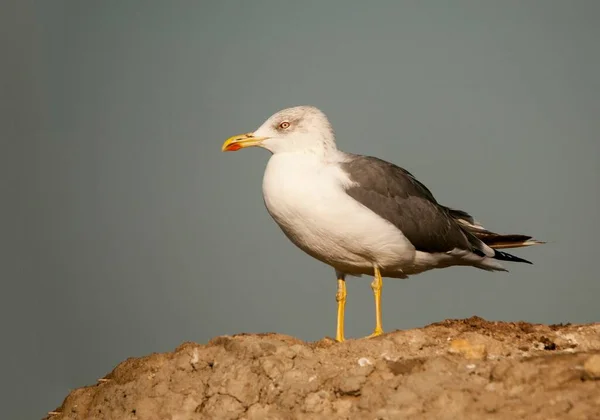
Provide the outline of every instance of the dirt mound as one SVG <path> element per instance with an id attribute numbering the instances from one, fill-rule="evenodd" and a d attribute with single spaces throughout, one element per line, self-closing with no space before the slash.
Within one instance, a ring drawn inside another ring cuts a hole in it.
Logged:
<path id="1" fill-rule="evenodd" d="M 245 334 L 217 337 L 205 345 L 185 342 L 173 352 L 125 360 L 95 385 L 74 390 L 47 419 L 141 419 L 145 420 L 224 419 L 472 419 L 492 418 L 497 419 L 600 419 L 600 323 L 584 325 L 541 325 L 525 323 L 490 322 L 477 317 L 462 320 L 448 320 L 417 329 L 389 333 L 373 339 L 352 340 L 339 344 L 328 338 L 310 343 L 279 334 Z"/>

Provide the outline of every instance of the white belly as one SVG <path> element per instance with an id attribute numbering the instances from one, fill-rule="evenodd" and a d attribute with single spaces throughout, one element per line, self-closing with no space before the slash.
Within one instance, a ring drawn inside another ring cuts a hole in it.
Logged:
<path id="1" fill-rule="evenodd" d="M 272 156 L 266 168 L 263 183 L 263 193 L 266 206 L 269 212 L 291 241 L 310 255 L 344 272 L 354 274 L 371 274 L 373 265 L 377 265 L 386 271 L 395 271 L 412 265 L 415 257 L 415 250 L 412 245 L 397 228 L 357 202 L 344 192 L 343 185 L 350 182 L 344 172 L 336 166 L 324 164 L 316 156 L 280 153 Z"/>

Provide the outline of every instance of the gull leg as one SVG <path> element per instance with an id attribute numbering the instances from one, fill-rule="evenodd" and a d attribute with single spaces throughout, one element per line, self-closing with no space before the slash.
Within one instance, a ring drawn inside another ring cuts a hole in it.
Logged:
<path id="1" fill-rule="evenodd" d="M 345 341 L 344 334 L 344 318 L 346 298 L 347 295 L 345 279 L 343 275 L 338 275 L 338 281 L 337 279 L 338 286 L 336 295 L 337 307 L 337 318 L 336 337 L 336 341 L 341 342 Z"/>
<path id="2" fill-rule="evenodd" d="M 374 266 L 374 279 L 371 285 L 373 292 L 375 301 L 376 321 L 375 331 L 367 338 L 375 337 L 383 334 L 382 320 L 381 303 L 381 299 L 383 283 L 382 277 L 379 268 L 376 266 Z"/>

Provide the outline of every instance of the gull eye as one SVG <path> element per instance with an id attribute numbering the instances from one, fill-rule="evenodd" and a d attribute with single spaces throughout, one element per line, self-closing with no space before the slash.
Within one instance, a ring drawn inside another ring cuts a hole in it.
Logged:
<path id="1" fill-rule="evenodd" d="M 286 129 L 290 127 L 290 123 L 288 121 L 284 121 L 280 123 L 279 126 L 280 129 Z"/>

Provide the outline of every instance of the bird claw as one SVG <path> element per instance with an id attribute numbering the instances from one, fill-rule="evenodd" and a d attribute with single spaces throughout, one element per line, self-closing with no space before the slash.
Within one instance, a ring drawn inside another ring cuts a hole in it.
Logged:
<path id="1" fill-rule="evenodd" d="M 376 329 L 372 334 L 366 337 L 367 338 L 373 338 L 381 335 L 385 332 L 381 329 Z"/>

